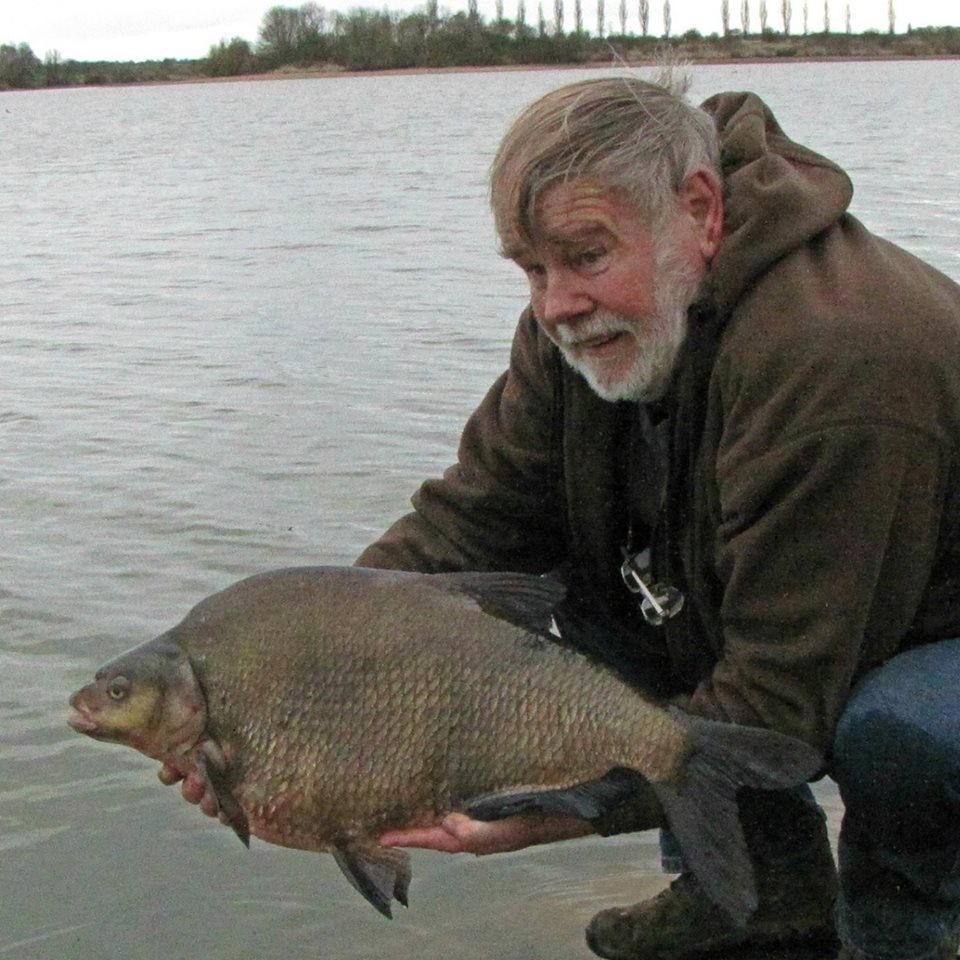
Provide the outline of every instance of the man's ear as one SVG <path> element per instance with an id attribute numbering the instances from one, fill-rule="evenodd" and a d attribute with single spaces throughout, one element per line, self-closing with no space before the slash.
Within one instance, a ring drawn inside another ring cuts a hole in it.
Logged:
<path id="1" fill-rule="evenodd" d="M 700 167 L 683 184 L 678 193 L 678 203 L 681 214 L 689 217 L 701 255 L 708 264 L 717 251 L 722 236 L 723 226 L 723 213 L 722 186 L 718 174 L 708 167 Z"/>

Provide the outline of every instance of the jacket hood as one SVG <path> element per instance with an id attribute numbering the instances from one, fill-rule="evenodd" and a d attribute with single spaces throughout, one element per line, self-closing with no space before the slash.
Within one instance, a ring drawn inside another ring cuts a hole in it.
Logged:
<path id="1" fill-rule="evenodd" d="M 730 92 L 710 97 L 700 107 L 712 117 L 719 133 L 721 153 L 721 171 L 724 183 L 724 238 L 711 264 L 708 285 L 709 296 L 719 313 L 723 316 L 761 273 L 786 254 L 836 222 L 847 210 L 854 191 L 849 177 L 837 164 L 787 138 L 771 111 L 754 93 Z"/>

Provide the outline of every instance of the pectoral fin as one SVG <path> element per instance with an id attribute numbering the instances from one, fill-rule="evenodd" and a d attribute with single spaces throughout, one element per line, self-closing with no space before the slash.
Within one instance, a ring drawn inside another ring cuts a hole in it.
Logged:
<path id="1" fill-rule="evenodd" d="M 615 768 L 601 778 L 558 789 L 545 789 L 541 787 L 520 787 L 474 798 L 465 805 L 465 812 L 475 819 L 487 821 L 498 820 L 518 814 L 535 811 L 551 814 L 565 814 L 587 820 L 592 820 L 616 808 L 633 796 L 643 779 L 631 770 Z"/>
<path id="2" fill-rule="evenodd" d="M 402 850 L 384 847 L 371 843 L 366 845 L 356 844 L 341 845 L 335 848 L 333 854 L 338 865 L 352 886 L 386 918 L 392 918 L 391 901 L 395 899 L 404 906 L 407 906 L 407 895 L 411 874 L 409 856 Z"/>
<path id="3" fill-rule="evenodd" d="M 196 757 L 197 768 L 203 779 L 207 788 L 216 798 L 220 808 L 221 816 L 233 830 L 244 845 L 249 848 L 250 844 L 250 832 L 248 818 L 230 788 L 227 778 L 226 764 L 222 753 L 212 741 L 206 741 L 201 748 Z"/>
<path id="4" fill-rule="evenodd" d="M 465 573 L 445 573 L 430 575 L 434 585 L 442 585 L 472 597 L 485 613 L 526 630 L 549 637 L 553 610 L 566 594 L 566 587 L 554 578 L 512 573 L 469 572 Z"/>

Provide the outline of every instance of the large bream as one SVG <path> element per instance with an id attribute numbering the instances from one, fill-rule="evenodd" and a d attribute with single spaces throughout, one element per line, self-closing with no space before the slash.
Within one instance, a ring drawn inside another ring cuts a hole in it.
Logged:
<path id="1" fill-rule="evenodd" d="M 493 574 L 422 574 L 335 567 L 308 567 L 275 571 L 248 578 L 201 602 L 173 629 L 106 664 L 71 700 L 70 725 L 89 736 L 128 745 L 185 773 L 199 770 L 229 823 L 246 844 L 251 835 L 281 846 L 333 852 L 347 877 L 376 908 L 388 916 L 393 898 L 405 904 L 411 868 L 407 853 L 378 845 L 386 830 L 435 824 L 453 810 L 490 820 L 529 810 L 564 812 L 589 819 L 623 804 L 635 790 L 652 788 L 702 887 L 735 918 L 743 922 L 756 905 L 756 891 L 736 809 L 737 787 L 783 788 L 803 781 L 817 770 L 819 758 L 810 748 L 774 732 L 711 722 L 659 704 L 609 669 L 557 640 L 550 632 L 552 610 L 563 592 L 545 578 Z"/>

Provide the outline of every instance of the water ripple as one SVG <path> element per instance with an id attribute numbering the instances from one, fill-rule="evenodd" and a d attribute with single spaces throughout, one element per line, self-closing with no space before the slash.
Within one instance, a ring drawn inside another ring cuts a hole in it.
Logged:
<path id="1" fill-rule="evenodd" d="M 155 781 L 152 763 L 127 750 L 82 738 L 65 727 L 66 699 L 102 661 L 170 627 L 198 600 L 242 575 L 295 563 L 348 562 L 408 506 L 414 486 L 450 463 L 463 420 L 507 362 L 514 321 L 526 295 L 522 274 L 497 256 L 484 192 L 492 145 L 521 105 L 571 76 L 545 71 L 23 92 L 4 121 L 0 213 L 9 242 L 0 263 L 4 310 L 0 340 L 5 376 L 0 422 L 4 446 L 0 536 L 0 849 L 0 955 L 22 960 L 165 959 L 187 955 L 233 960 L 287 960 L 321 953 L 339 960 L 468 960 L 574 960 L 583 956 L 582 927 L 592 909 L 635 898 L 661 884 L 653 841 L 584 843 L 479 862 L 416 855 L 412 908 L 388 926 L 341 879 L 331 858 L 255 846 L 250 852 Z M 868 225 L 960 279 L 960 127 L 942 119 L 953 116 L 960 62 L 745 65 L 693 68 L 694 97 L 725 88 L 758 90 L 791 134 L 847 166 L 856 181 L 854 212 Z M 832 832 L 840 818 L 839 798 L 826 790 Z"/>

